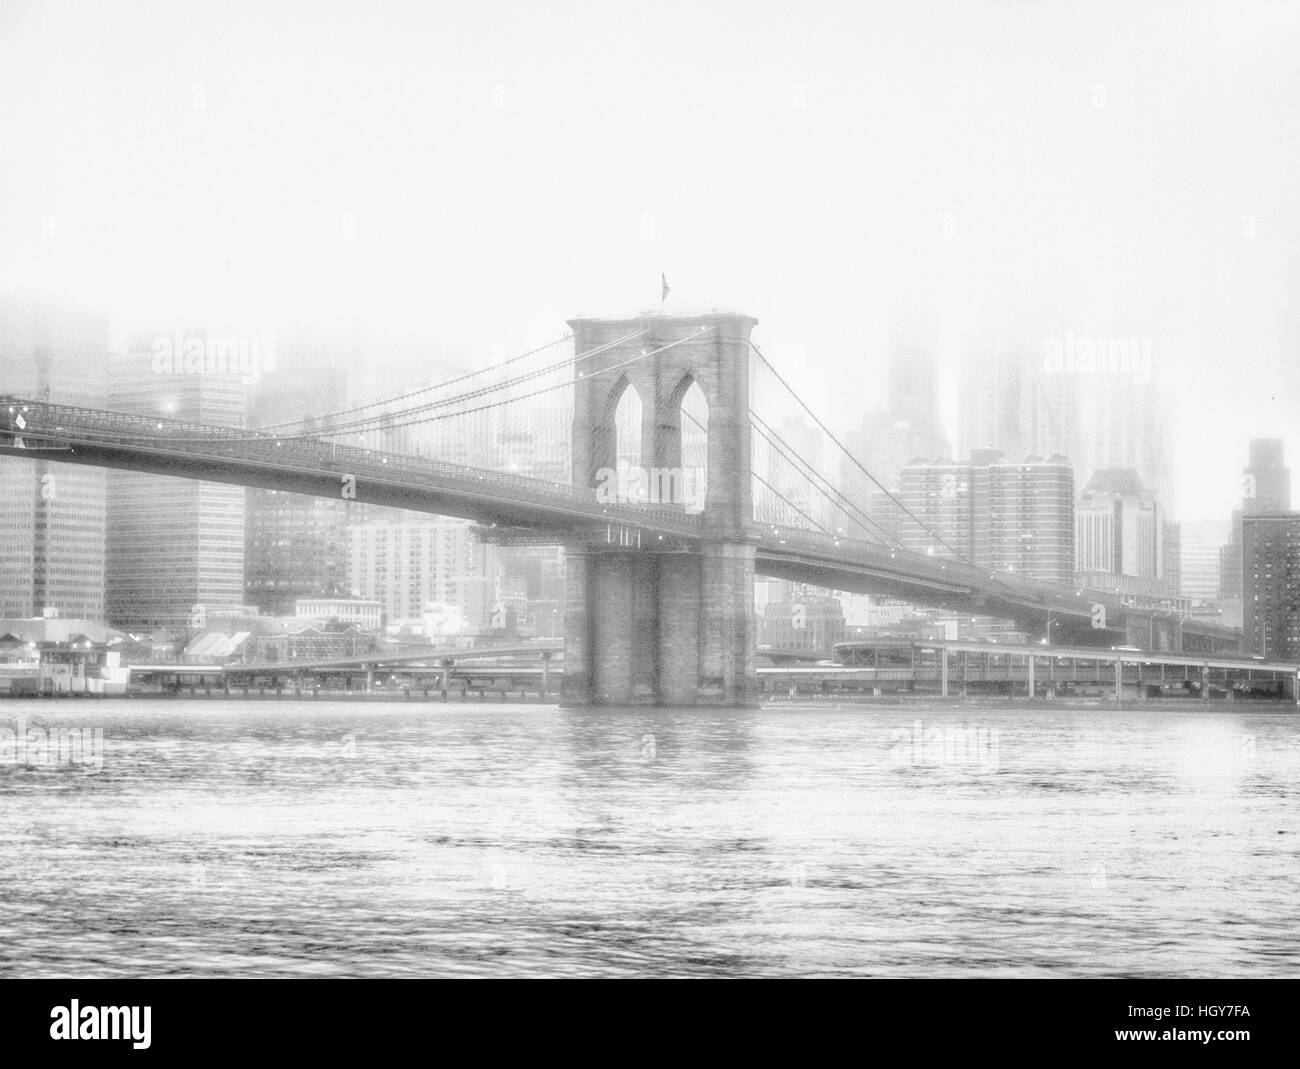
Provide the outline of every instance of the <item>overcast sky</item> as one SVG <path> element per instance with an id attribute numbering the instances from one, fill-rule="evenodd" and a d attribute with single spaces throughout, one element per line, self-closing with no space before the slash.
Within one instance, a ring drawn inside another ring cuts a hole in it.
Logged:
<path id="1" fill-rule="evenodd" d="M 1300 138 L 1300 23 L 1294 3 L 1221 2 L 715 3 L 486 3 L 300 2 L 68 3 L 0 0 L 0 280 L 103 301 L 123 323 L 363 321 L 372 338 L 415 337 L 435 351 L 477 362 L 552 340 L 573 314 L 624 314 L 657 307 L 660 269 L 672 285 L 668 311 L 736 307 L 760 318 L 756 339 L 780 366 L 797 367 L 808 399 L 842 427 L 885 398 L 881 372 L 896 323 L 932 333 L 946 367 L 996 336 L 1023 337 L 1034 350 L 1064 333 L 1151 338 L 1155 374 L 1168 386 L 1183 518 L 1218 514 L 1233 504 L 1249 435 L 1288 435 L 1293 467 L 1300 461 Z"/>

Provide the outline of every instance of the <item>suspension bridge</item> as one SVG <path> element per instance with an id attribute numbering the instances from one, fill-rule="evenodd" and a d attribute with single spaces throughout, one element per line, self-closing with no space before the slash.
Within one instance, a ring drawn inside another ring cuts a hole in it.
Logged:
<path id="1" fill-rule="evenodd" d="M 481 538 L 506 543 L 561 543 L 567 552 L 563 700 L 571 704 L 747 704 L 756 688 L 753 579 L 765 576 L 1012 620 L 1022 629 L 1066 644 L 1180 650 L 1195 640 L 1194 630 L 1173 613 L 1139 608 L 1109 594 L 990 571 L 964 558 L 904 506 L 818 417 L 750 338 L 756 319 L 737 312 L 575 319 L 566 336 L 458 378 L 303 421 L 259 427 L 216 426 L 171 419 L 161 412 L 76 408 L 32 398 L 4 398 L 0 405 L 0 455 L 132 470 L 323 496 L 473 520 Z M 892 505 L 890 524 L 871 512 L 872 492 Z"/>

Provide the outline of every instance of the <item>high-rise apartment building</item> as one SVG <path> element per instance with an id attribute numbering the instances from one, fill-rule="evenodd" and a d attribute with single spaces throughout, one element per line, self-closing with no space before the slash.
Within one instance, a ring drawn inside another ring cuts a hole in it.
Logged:
<path id="1" fill-rule="evenodd" d="M 111 623 L 130 630 L 186 628 L 197 605 L 207 609 L 243 605 L 244 592 L 244 539 L 245 491 L 243 487 L 136 472 L 116 471 L 109 473 L 107 584 L 107 612 Z M 133 337 L 126 353 L 115 355 L 110 363 L 109 405 L 119 411 L 233 427 L 244 426 L 248 384 L 259 374 L 261 340 L 187 330 Z"/>
<path id="2" fill-rule="evenodd" d="M 990 565 L 994 570 L 1010 571 L 1027 578 L 1063 585 L 1072 584 L 1075 549 L 1075 487 L 1073 470 L 1063 456 L 1042 458 L 1031 456 L 1021 463 L 997 463 L 989 466 L 990 519 L 989 523 Z"/>
<path id="3" fill-rule="evenodd" d="M 891 513 L 891 526 L 905 547 L 932 554 L 955 557 L 989 566 L 989 458 L 1001 459 L 1000 451 L 983 451 L 970 461 L 958 462 L 940 459 L 920 464 L 908 464 L 902 470 L 896 508 L 884 510 Z"/>
<path id="4" fill-rule="evenodd" d="M 420 617 L 429 605 L 449 606 L 478 631 L 492 628 L 499 568 L 497 546 L 477 542 L 467 521 L 432 518 L 414 518 L 408 520 L 375 520 L 349 525 L 347 562 L 349 585 L 357 596 L 382 602 L 387 623 Z"/>
<path id="5" fill-rule="evenodd" d="M 1276 513 L 1260 513 L 1243 516 L 1243 625 L 1249 653 L 1273 659 L 1300 660 L 1300 514 L 1290 512 Z"/>
<path id="6" fill-rule="evenodd" d="M 1062 457 L 1029 457 L 1021 463 L 1007 462 L 999 450 L 980 449 L 965 464 L 945 461 L 908 465 L 902 470 L 898 509 L 894 512 L 901 542 L 909 548 L 939 556 L 955 556 L 992 571 L 1007 571 L 1038 580 L 1063 584 L 1072 583 L 1075 548 L 1074 472 Z"/>
<path id="7" fill-rule="evenodd" d="M 55 463 L 47 454 L 38 459 L 0 458 L 0 617 L 33 618 L 53 609 L 63 616 L 96 621 L 104 620 L 106 473 L 100 468 Z M 0 297 L 0 391 L 8 395 L 77 406 L 102 407 L 104 397 L 109 343 L 108 319 L 104 313 L 48 299 L 5 292 Z"/>

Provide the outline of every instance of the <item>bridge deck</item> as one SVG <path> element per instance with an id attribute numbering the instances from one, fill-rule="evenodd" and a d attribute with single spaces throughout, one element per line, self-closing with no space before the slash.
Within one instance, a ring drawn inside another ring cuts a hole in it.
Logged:
<path id="1" fill-rule="evenodd" d="M 488 525 L 544 531 L 643 550 L 689 548 L 708 536 L 700 517 L 674 505 L 602 503 L 594 491 L 498 471 L 345 444 L 309 436 L 291 436 L 6 397 L 0 401 L 0 455 L 111 467 L 289 491 L 472 519 Z M 962 561 L 844 537 L 753 522 L 746 533 L 756 546 L 755 570 L 760 575 L 791 579 L 831 589 L 892 595 L 919 603 L 1031 622 L 1058 621 L 1087 629 L 1094 605 L 1105 607 L 1108 633 L 1123 632 L 1131 617 L 1143 622 L 1170 612 L 1137 608 L 1108 593 L 1050 585 L 1011 575 L 991 574 Z"/>

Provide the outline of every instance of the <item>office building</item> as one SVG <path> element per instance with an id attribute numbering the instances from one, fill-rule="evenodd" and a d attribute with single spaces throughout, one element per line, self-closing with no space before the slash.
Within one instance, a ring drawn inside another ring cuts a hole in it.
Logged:
<path id="1" fill-rule="evenodd" d="M 346 566 L 346 532 L 350 517 L 357 509 L 345 501 L 250 487 L 246 492 L 245 553 L 245 599 L 269 615 L 289 614 L 298 599 L 339 597 L 348 593 Z M 360 360 L 360 345 L 355 335 L 294 330 L 276 339 L 274 366 L 266 369 L 249 388 L 249 425 L 254 428 L 281 427 L 287 433 L 312 433 L 330 428 L 333 415 L 348 408 L 350 376 Z"/>
<path id="2" fill-rule="evenodd" d="M 1283 513 L 1289 511 L 1291 506 L 1291 473 L 1285 463 L 1283 439 L 1252 439 L 1249 444 L 1249 463 L 1243 471 L 1242 487 L 1243 511 L 1246 515 Z"/>
<path id="3" fill-rule="evenodd" d="M 1137 472 L 1131 469 L 1105 469 L 1096 473 L 1084 488 L 1077 510 L 1077 563 L 1078 581 L 1089 588 L 1146 597 L 1178 596 L 1176 577 L 1169 573 L 1167 538 L 1170 532 L 1155 494 L 1144 485 Z"/>
<path id="4" fill-rule="evenodd" d="M 107 579 L 107 613 L 113 625 L 132 631 L 200 627 L 207 611 L 244 605 L 245 491 L 243 487 L 137 472 L 109 472 Z M 118 411 L 231 427 L 244 426 L 248 384 L 260 373 L 262 340 L 188 330 L 133 337 L 126 353 L 115 354 L 110 364 L 109 404 Z"/>
<path id="5" fill-rule="evenodd" d="M 824 592 L 794 593 L 790 601 L 768 603 L 759 617 L 759 644 L 761 648 L 784 651 L 802 651 L 830 658 L 835 643 L 847 640 L 847 630 L 843 608 L 839 600 Z"/>
<path id="6" fill-rule="evenodd" d="M 1232 513 L 1231 540 L 1221 548 L 1219 599 L 1229 601 L 1240 601 L 1243 597 L 1243 518 L 1249 515 L 1282 513 L 1291 510 L 1290 472 L 1284 461 L 1284 442 L 1280 439 L 1252 439 L 1249 444 L 1249 462 L 1242 472 L 1242 508 Z"/>
<path id="7" fill-rule="evenodd" d="M 502 601 L 506 604 L 514 630 L 522 637 L 554 638 L 562 636 L 565 598 L 565 561 L 563 548 L 557 546 L 502 546 L 497 549 L 502 579 Z"/>
<path id="8" fill-rule="evenodd" d="M 959 449 L 966 456 L 976 450 L 990 448 L 1001 450 L 1008 456 L 1023 456 L 1035 451 L 1026 436 L 1026 424 L 1021 411 L 1028 404 L 1025 356 L 1005 342 L 1000 342 L 970 356 L 962 362 L 960 378 L 959 429 Z"/>
<path id="9" fill-rule="evenodd" d="M 1223 544 L 1227 528 L 1224 523 L 1206 522 L 1197 523 L 1183 522 L 1181 526 L 1181 548 L 1179 582 L 1180 595 L 1197 603 L 1206 603 L 1217 599 L 1219 588 L 1220 550 Z"/>
<path id="10" fill-rule="evenodd" d="M 106 473 L 101 469 L 53 462 L 47 455 L 39 459 L 0 458 L 0 616 L 25 618 L 42 617 L 48 609 L 62 616 L 102 621 L 105 616 Z M 0 295 L 0 389 L 8 395 L 77 406 L 100 407 L 105 394 L 109 340 L 108 318 L 102 312 L 58 301 L 8 292 Z"/>

